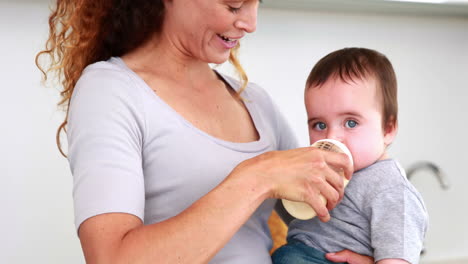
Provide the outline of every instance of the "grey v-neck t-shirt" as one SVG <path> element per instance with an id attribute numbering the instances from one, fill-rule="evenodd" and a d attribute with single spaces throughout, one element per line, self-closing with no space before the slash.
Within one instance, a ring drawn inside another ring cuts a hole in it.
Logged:
<path id="1" fill-rule="evenodd" d="M 68 157 L 73 177 L 73 193 L 76 229 L 86 219 L 103 213 L 118 212 L 135 215 L 147 224 L 157 223 L 177 215 L 218 185 L 240 162 L 268 151 L 289 149 L 297 147 L 297 141 L 286 121 L 265 91 L 251 82 L 242 94 L 246 106 L 260 137 L 258 141 L 243 143 L 230 142 L 216 138 L 196 128 L 162 100 L 157 95 L 139 76 L 129 69 L 120 58 L 114 57 L 107 61 L 95 63 L 87 67 L 76 85 L 72 98 L 69 113 L 67 134 L 69 150 Z M 271 263 L 269 252 L 272 243 L 266 222 L 277 200 L 270 199 L 265 201 L 210 263 L 236 264 L 255 263 Z M 228 76 L 220 75 L 233 89 L 239 89 L 240 83 Z M 184 241 L 180 241 L 180 247 L 184 247 Z"/>

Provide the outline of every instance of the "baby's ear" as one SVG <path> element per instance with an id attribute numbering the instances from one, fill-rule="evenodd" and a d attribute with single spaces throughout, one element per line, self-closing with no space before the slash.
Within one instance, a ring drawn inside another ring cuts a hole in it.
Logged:
<path id="1" fill-rule="evenodd" d="M 393 141 L 397 133 L 398 129 L 398 124 L 395 119 L 394 116 L 392 116 L 388 119 L 387 123 L 384 128 L 384 142 L 386 146 L 390 145 Z"/>

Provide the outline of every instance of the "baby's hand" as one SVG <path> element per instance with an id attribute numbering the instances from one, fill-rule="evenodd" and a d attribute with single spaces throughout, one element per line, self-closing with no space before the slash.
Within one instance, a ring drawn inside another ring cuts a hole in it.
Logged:
<path id="1" fill-rule="evenodd" d="M 374 263 L 374 259 L 372 257 L 364 255 L 360 255 L 347 249 L 342 251 L 334 253 L 328 253 L 325 255 L 327 259 L 333 262 L 345 262 L 351 264 L 372 264 Z"/>

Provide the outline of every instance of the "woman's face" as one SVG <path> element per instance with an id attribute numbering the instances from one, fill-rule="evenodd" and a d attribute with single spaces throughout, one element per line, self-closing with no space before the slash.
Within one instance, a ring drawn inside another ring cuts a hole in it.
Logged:
<path id="1" fill-rule="evenodd" d="M 257 13 L 259 0 L 165 0 L 166 11 L 162 37 L 167 38 L 174 47 L 185 56 L 192 57 L 205 62 L 219 64 L 224 62 L 229 59 L 230 50 L 235 47 L 244 35 L 255 31 L 256 27 Z"/>

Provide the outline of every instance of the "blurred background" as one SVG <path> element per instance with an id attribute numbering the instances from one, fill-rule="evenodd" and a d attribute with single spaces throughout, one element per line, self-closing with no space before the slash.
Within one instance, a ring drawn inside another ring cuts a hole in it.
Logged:
<path id="1" fill-rule="evenodd" d="M 289 121 L 303 146 L 308 146 L 306 115 L 302 100 L 305 80 L 313 65 L 329 52 L 346 47 L 364 47 L 379 50 L 391 60 L 396 71 L 399 84 L 399 135 L 389 151 L 412 173 L 410 179 L 423 196 L 430 216 L 430 224 L 421 263 L 430 264 L 468 263 L 468 200 L 467 196 L 468 174 L 464 166 L 468 164 L 468 116 L 468 5 L 461 3 L 434 4 L 371 0 L 264 0 L 259 12 L 257 32 L 243 39 L 240 59 L 251 80 L 261 85 L 270 93 Z M 1 223 L 3 234 L 0 238 L 0 263 L 52 263 L 83 264 L 84 260 L 73 222 L 72 193 L 72 180 L 67 161 L 59 153 L 55 144 L 55 132 L 64 115 L 57 109 L 58 89 L 41 85 L 41 76 L 34 63 L 34 56 L 44 45 L 48 32 L 47 21 L 52 1 L 46 0 L 0 0 L 0 47 L 2 52 L 0 70 L 3 94 L 0 98 L 0 110 L 2 125 L 0 143 L 0 164 L 3 186 L 0 196 L 2 212 Z M 220 65 L 221 72 L 232 73 L 230 65 Z"/>

